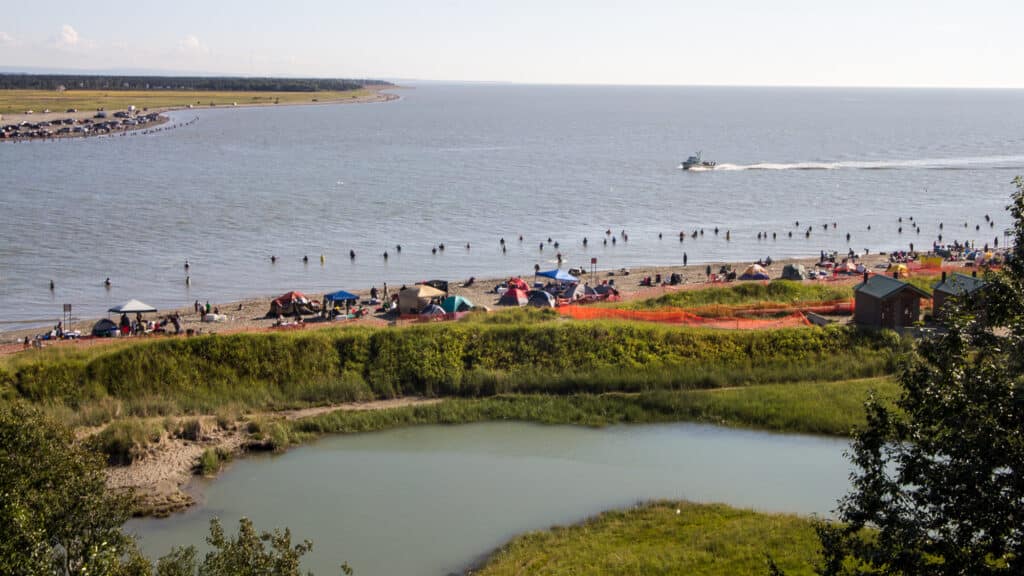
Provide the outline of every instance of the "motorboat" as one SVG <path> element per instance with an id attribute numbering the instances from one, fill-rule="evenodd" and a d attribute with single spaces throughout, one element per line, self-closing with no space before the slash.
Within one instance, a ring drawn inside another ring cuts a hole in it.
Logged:
<path id="1" fill-rule="evenodd" d="M 695 155 L 690 156 L 684 161 L 680 163 L 680 169 L 685 170 L 690 170 L 713 169 L 716 165 L 716 161 L 703 161 L 701 156 L 702 152 L 698 151 Z"/>

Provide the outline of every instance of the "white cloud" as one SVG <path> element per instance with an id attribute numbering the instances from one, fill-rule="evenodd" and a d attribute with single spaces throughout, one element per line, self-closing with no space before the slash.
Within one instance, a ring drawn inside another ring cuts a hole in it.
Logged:
<path id="1" fill-rule="evenodd" d="M 0 31 L 0 47 L 12 47 L 17 44 L 17 40 L 13 37 L 4 31 Z"/>
<path id="2" fill-rule="evenodd" d="M 77 31 L 70 25 L 64 24 L 58 37 L 56 43 L 56 47 L 64 49 L 73 49 L 80 45 L 81 39 Z"/>
<path id="3" fill-rule="evenodd" d="M 181 53 L 196 55 L 204 55 L 209 53 L 209 49 L 196 35 L 188 35 L 179 42 L 178 49 Z"/>

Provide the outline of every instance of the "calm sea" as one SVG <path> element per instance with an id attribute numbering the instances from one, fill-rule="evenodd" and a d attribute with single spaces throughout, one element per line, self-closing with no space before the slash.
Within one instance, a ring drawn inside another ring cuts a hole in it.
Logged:
<path id="1" fill-rule="evenodd" d="M 818 254 L 819 250 L 888 250 L 928 246 L 937 238 L 1004 244 L 1011 179 L 1024 171 L 1024 91 L 427 85 L 401 91 L 401 100 L 382 104 L 203 110 L 175 113 L 173 123 L 198 118 L 191 126 L 150 135 L 0 145 L 0 330 L 20 326 L 12 321 L 57 319 L 63 303 L 72 303 L 77 316 L 100 316 L 110 306 L 134 297 L 161 308 L 183 306 L 197 299 L 215 303 L 295 289 L 313 292 L 417 281 L 532 273 L 535 264 L 552 269 L 559 250 L 568 265 L 588 264 L 595 257 L 601 269 L 644 264 L 681 265 L 684 251 L 692 263 Z M 716 171 L 689 173 L 678 170 L 679 161 L 698 150 L 721 165 Z M 704 228 L 705 236 L 678 242 L 678 231 Z M 603 244 L 606 229 L 629 240 Z M 185 284 L 184 260 L 190 261 L 191 286 Z"/>

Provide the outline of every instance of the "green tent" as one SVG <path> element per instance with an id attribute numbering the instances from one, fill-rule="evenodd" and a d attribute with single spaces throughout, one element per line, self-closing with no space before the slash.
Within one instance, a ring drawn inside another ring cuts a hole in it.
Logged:
<path id="1" fill-rule="evenodd" d="M 451 313 L 467 311 L 473 307 L 473 304 L 467 299 L 461 296 L 449 296 L 443 300 L 441 304 L 442 309 L 447 313 Z"/>

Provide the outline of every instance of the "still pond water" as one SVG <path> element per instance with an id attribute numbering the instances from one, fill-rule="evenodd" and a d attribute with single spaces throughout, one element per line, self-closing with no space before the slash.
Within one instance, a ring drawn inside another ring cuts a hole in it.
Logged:
<path id="1" fill-rule="evenodd" d="M 279 456 L 255 456 L 238 461 L 215 480 L 201 482 L 202 505 L 168 519 L 131 520 L 127 528 L 140 536 L 143 549 L 150 557 L 167 553 L 175 545 L 202 544 L 210 519 L 217 516 L 234 532 L 240 516 L 248 516 L 260 529 L 289 526 L 295 540 L 312 539 L 315 545 L 303 566 L 319 575 L 339 574 L 338 565 L 347 560 L 359 576 L 460 573 L 515 534 L 578 521 L 604 510 L 660 498 L 724 503 L 767 511 L 828 515 L 848 487 L 849 463 L 843 458 L 846 440 L 798 435 L 785 435 L 691 424 L 620 426 L 598 429 L 518 423 L 489 423 L 468 425 L 418 427 L 367 434 L 330 436 Z"/>

